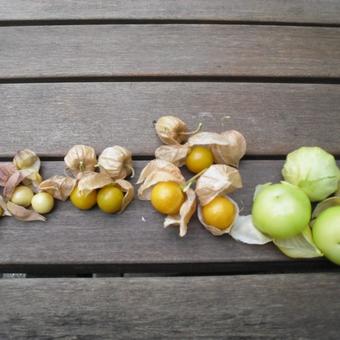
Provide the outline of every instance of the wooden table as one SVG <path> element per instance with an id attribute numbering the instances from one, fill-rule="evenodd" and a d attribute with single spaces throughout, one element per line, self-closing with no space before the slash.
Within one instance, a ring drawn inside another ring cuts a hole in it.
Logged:
<path id="1" fill-rule="evenodd" d="M 93 145 L 98 153 L 107 146 L 118 144 L 133 150 L 137 176 L 160 143 L 155 135 L 152 122 L 164 113 L 177 115 L 194 127 L 199 120 L 206 130 L 221 132 L 231 128 L 239 130 L 248 138 L 248 152 L 240 167 L 245 187 L 233 196 L 244 208 L 242 214 L 250 213 L 252 196 L 256 184 L 280 180 L 280 172 L 286 153 L 302 145 L 318 145 L 340 157 L 340 3 L 335 0 L 314 1 L 246 0 L 158 0 L 74 1 L 12 0 L 0 2 L 0 161 L 9 161 L 17 150 L 29 147 L 42 156 L 44 177 L 63 173 L 63 156 L 72 145 L 80 143 Z M 149 203 L 135 200 L 124 214 L 117 216 L 105 215 L 96 209 L 90 212 L 80 212 L 67 203 L 59 203 L 47 223 L 21 223 L 9 218 L 2 219 L 0 226 L 0 270 L 4 273 L 26 273 L 27 279 L 0 279 L 0 339 L 34 339 L 205 338 L 250 337 L 338 339 L 340 330 L 339 269 L 325 260 L 290 260 L 271 245 L 258 247 L 241 244 L 228 237 L 214 237 L 202 228 L 195 217 L 186 238 L 180 240 L 176 229 L 163 229 L 161 216 L 152 210 Z"/>

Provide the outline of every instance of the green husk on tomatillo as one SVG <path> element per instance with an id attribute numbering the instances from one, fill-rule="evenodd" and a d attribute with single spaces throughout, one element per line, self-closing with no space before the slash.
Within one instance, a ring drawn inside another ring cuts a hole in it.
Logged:
<path id="1" fill-rule="evenodd" d="M 297 186 L 305 192 L 311 201 L 322 201 L 330 195 L 337 191 L 340 177 L 340 172 L 335 160 L 334 156 L 319 147 L 302 147 L 288 154 L 286 161 L 282 170 L 282 174 L 285 180 L 290 183 Z"/>

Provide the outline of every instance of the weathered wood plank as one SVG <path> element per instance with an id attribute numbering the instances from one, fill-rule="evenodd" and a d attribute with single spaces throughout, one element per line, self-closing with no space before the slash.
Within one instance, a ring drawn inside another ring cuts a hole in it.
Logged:
<path id="1" fill-rule="evenodd" d="M 105 214 L 97 209 L 85 212 L 77 210 L 68 202 L 58 204 L 56 209 L 48 218 L 48 222 L 30 223 L 19 222 L 11 218 L 1 219 L 0 242 L 0 269 L 6 272 L 21 271 L 39 271 L 39 266 L 55 266 L 57 271 L 59 266 L 70 267 L 74 272 L 87 270 L 95 272 L 166 271 L 180 272 L 185 270 L 194 272 L 207 271 L 264 271 L 269 270 L 280 271 L 289 268 L 291 263 L 295 267 L 295 262 L 287 258 L 271 245 L 261 246 L 250 246 L 234 241 L 228 236 L 214 237 L 201 226 L 195 217 L 190 223 L 188 235 L 184 238 L 179 237 L 177 228 L 162 229 L 163 217 L 152 209 L 150 202 L 135 200 L 122 215 L 114 216 Z M 244 183 L 244 189 L 232 195 L 242 208 L 242 214 L 249 214 L 254 190 L 257 184 L 279 180 L 282 161 L 243 161 L 241 167 Z M 45 176 L 63 173 L 63 162 L 45 162 Z M 302 267 L 329 264 L 325 261 L 316 260 L 298 263 Z M 146 163 L 138 160 L 136 163 L 137 175 Z"/>
<path id="2" fill-rule="evenodd" d="M 21 339 L 26 338 L 53 339 L 70 338 L 93 339 L 151 339 L 155 338 L 170 339 L 194 339 L 231 338 L 338 339 L 340 328 L 339 319 L 340 303 L 338 297 L 340 293 L 338 274 L 288 274 L 284 275 L 253 275 L 239 276 L 155 278 L 67 279 L 42 279 L 0 280 L 0 295 L 2 306 L 0 310 L 0 338 Z"/>
<path id="3" fill-rule="evenodd" d="M 313 1 L 307 0 L 286 1 L 280 0 L 259 0 L 255 1 L 249 0 L 211 0 L 207 1 L 201 0 L 188 1 L 172 0 L 144 0 L 140 1 L 122 0 L 111 1 L 107 0 L 79 0 L 70 2 L 66 0 L 53 1 L 39 0 L 32 1 L 22 0 L 14 0 L 8 1 L 2 0 L 0 4 L 0 20 L 5 21 L 38 20 L 98 20 L 102 19 L 111 20 L 196 20 L 219 21 L 240 21 L 306 23 L 331 24 L 340 22 L 340 6 L 338 1 L 334 0 Z"/>
<path id="4" fill-rule="evenodd" d="M 306 77 L 340 77 L 340 28 L 267 26 L 233 25 L 179 25 L 89 25 L 0 27 L 0 78 L 52 77 L 123 76 L 263 76 Z"/>
<path id="5" fill-rule="evenodd" d="M 55 156 L 63 156 L 73 144 L 83 143 L 93 145 L 99 153 L 107 146 L 116 144 L 123 145 L 131 149 L 135 155 L 152 155 L 160 142 L 155 134 L 152 122 L 165 114 L 174 114 L 184 119 L 193 130 L 199 121 L 203 122 L 205 131 L 215 131 L 220 132 L 227 129 L 237 129 L 244 133 L 248 142 L 248 155 L 284 154 L 302 145 L 319 145 L 336 154 L 340 155 L 340 145 L 338 140 L 340 121 L 340 85 L 304 84 L 238 83 L 194 82 L 135 82 L 109 82 L 99 83 L 84 83 L 0 84 L 0 114 L 1 118 L 0 131 L 0 156 L 11 156 L 18 150 L 29 147 L 42 155 Z"/>

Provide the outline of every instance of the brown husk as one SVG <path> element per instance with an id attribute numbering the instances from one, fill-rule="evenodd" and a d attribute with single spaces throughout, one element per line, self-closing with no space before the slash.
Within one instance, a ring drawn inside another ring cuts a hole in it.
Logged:
<path id="1" fill-rule="evenodd" d="M 186 181 L 181 173 L 180 169 L 173 164 L 169 162 L 164 160 L 156 159 L 148 163 L 142 171 L 138 180 L 136 184 L 141 184 L 138 190 L 138 195 L 139 199 L 144 200 L 150 200 L 152 187 L 160 182 L 167 182 L 169 181 L 181 184 Z"/>
<path id="2" fill-rule="evenodd" d="M 180 209 L 180 211 L 178 215 L 170 215 L 165 218 L 164 222 L 164 226 L 165 228 L 171 225 L 178 225 L 179 227 L 179 234 L 182 238 L 186 235 L 188 227 L 187 226 L 190 220 L 196 209 L 196 196 L 194 190 L 193 190 L 189 188 L 186 192 L 186 199 L 182 205 Z"/>
<path id="3" fill-rule="evenodd" d="M 242 180 L 240 174 L 238 170 L 232 167 L 222 164 L 217 164 L 209 167 L 198 179 L 196 183 L 196 194 L 201 205 L 203 206 L 207 204 L 215 198 L 215 197 L 228 194 L 233 192 L 237 189 L 242 187 Z"/>
<path id="4" fill-rule="evenodd" d="M 238 168 L 240 159 L 245 155 L 246 149 L 246 141 L 243 135 L 239 132 L 235 130 L 230 130 L 222 133 L 221 132 L 221 136 L 226 137 L 229 141 L 229 145 L 220 145 L 216 144 L 211 147 L 214 157 L 215 162 L 219 164 L 225 164 L 233 166 Z"/>
<path id="5" fill-rule="evenodd" d="M 201 205 L 199 205 L 197 210 L 198 218 L 201 223 L 209 232 L 215 236 L 220 236 L 224 234 L 226 234 L 230 232 L 237 219 L 239 215 L 239 208 L 237 203 L 229 197 L 225 195 L 224 196 L 226 197 L 234 204 L 236 211 L 233 221 L 226 229 L 223 229 L 223 230 L 207 224 L 205 223 L 202 212 L 202 208 Z"/>
<path id="6" fill-rule="evenodd" d="M 92 147 L 84 145 L 75 145 L 68 151 L 64 159 L 66 166 L 66 170 L 71 172 L 75 176 L 81 172 L 94 171 L 96 166 L 97 162 L 95 151 Z"/>
<path id="7" fill-rule="evenodd" d="M 120 209 L 119 213 L 123 212 L 133 199 L 134 197 L 134 189 L 133 185 L 129 182 L 123 179 L 119 179 L 114 182 L 115 186 L 116 185 L 123 191 L 124 195 L 121 209 Z"/>
<path id="8" fill-rule="evenodd" d="M 56 199 L 64 201 L 69 197 L 76 185 L 77 180 L 73 178 L 66 176 L 60 176 L 56 175 L 42 182 L 39 187 L 41 191 L 42 191 L 46 192 L 50 194 Z"/>
<path id="9" fill-rule="evenodd" d="M 132 157 L 132 153 L 127 149 L 123 147 L 115 145 L 115 146 L 106 148 L 101 154 L 98 159 L 98 165 L 101 171 L 105 171 L 110 175 L 112 179 L 124 179 L 132 173 L 133 175 Z"/>
<path id="10" fill-rule="evenodd" d="M 23 221 L 45 221 L 46 219 L 45 217 L 39 214 L 33 210 L 27 209 L 21 206 L 17 205 L 10 201 L 8 201 L 7 204 L 7 208 L 11 215 L 15 217 L 17 219 Z"/>
<path id="11" fill-rule="evenodd" d="M 17 170 L 14 164 L 12 163 L 0 163 L 0 186 L 5 186 L 8 180 Z"/>
<path id="12" fill-rule="evenodd" d="M 166 160 L 166 161 L 170 162 L 179 167 L 183 166 L 185 164 L 186 158 L 189 152 L 190 152 L 190 148 L 188 144 L 179 145 L 175 144 L 177 145 L 163 145 L 159 147 L 155 150 L 155 157 L 158 159 Z"/>
<path id="13" fill-rule="evenodd" d="M 188 145 L 192 147 L 198 145 L 204 146 L 210 148 L 213 154 L 215 163 L 220 164 L 224 164 L 234 166 L 238 166 L 240 159 L 244 156 L 246 149 L 246 143 L 245 139 L 242 134 L 235 130 L 230 130 L 224 132 L 220 134 L 212 132 L 201 132 L 194 135 L 190 137 L 188 141 Z"/>
<path id="14" fill-rule="evenodd" d="M 156 132 L 158 136 L 163 143 L 168 145 L 175 144 L 180 144 L 184 142 L 188 139 L 188 129 L 186 124 L 180 119 L 174 116 L 161 116 L 157 121 L 155 125 Z"/>

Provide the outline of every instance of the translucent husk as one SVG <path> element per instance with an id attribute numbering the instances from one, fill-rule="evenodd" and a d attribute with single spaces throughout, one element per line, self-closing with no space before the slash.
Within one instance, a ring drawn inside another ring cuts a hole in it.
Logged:
<path id="1" fill-rule="evenodd" d="M 75 145 L 68 151 L 64 159 L 66 166 L 66 171 L 69 171 L 75 176 L 83 172 L 94 171 L 96 166 L 97 162 L 95 151 L 92 147 L 84 145 Z"/>
<path id="2" fill-rule="evenodd" d="M 204 146 L 209 148 L 213 154 L 215 163 L 220 164 L 224 164 L 236 167 L 238 167 L 240 159 L 243 157 L 246 151 L 246 141 L 243 135 L 239 132 L 235 130 L 228 130 L 220 134 L 212 132 L 200 132 L 195 134 L 188 139 L 188 143 L 183 145 L 173 145 L 161 146 L 155 150 L 155 154 L 156 158 L 166 160 L 178 166 L 184 165 L 186 158 L 193 146 Z"/>
<path id="3" fill-rule="evenodd" d="M 101 154 L 98 159 L 98 165 L 101 171 L 105 171 L 114 179 L 123 179 L 130 175 L 130 174 L 134 174 L 132 163 L 132 153 L 127 149 L 123 147 L 119 146 L 112 146 L 114 147 L 109 147 L 104 150 Z"/>
<path id="4" fill-rule="evenodd" d="M 190 151 L 190 147 L 187 143 L 182 145 L 163 145 L 159 147 L 155 150 L 155 158 L 165 160 L 179 167 L 183 166 L 185 164 L 186 158 L 188 154 Z"/>
<path id="5" fill-rule="evenodd" d="M 294 237 L 287 239 L 277 240 L 273 240 L 273 243 L 287 256 L 293 258 L 311 258 L 320 257 L 324 256 L 316 246 L 313 241 L 311 230 L 307 225 L 303 232 Z"/>
<path id="6" fill-rule="evenodd" d="M 134 189 L 133 185 L 129 182 L 123 179 L 119 179 L 114 182 L 114 183 L 117 187 L 121 189 L 124 194 L 122 205 L 121 209 L 120 209 L 119 213 L 123 212 L 126 208 L 131 202 L 134 198 Z"/>
<path id="7" fill-rule="evenodd" d="M 230 231 L 230 235 L 236 240 L 243 243 L 257 245 L 262 245 L 268 243 L 273 240 L 267 236 L 257 229 L 252 222 L 252 215 L 247 215 L 245 216 L 238 216 L 233 226 Z"/>
<path id="8" fill-rule="evenodd" d="M 31 169 L 35 171 L 35 172 L 39 172 L 40 168 L 40 160 L 36 153 L 31 150 L 27 149 L 17 152 L 13 160 L 13 164 L 15 165 L 18 170 Z"/>
<path id="9" fill-rule="evenodd" d="M 228 145 L 224 145 L 216 144 L 212 145 L 211 149 L 214 156 L 215 162 L 219 164 L 225 164 L 233 166 L 238 168 L 240 159 L 245 155 L 246 151 L 246 141 L 243 135 L 239 132 L 235 130 L 229 130 L 219 134 L 224 137 L 229 141 Z"/>
<path id="10" fill-rule="evenodd" d="M 157 121 L 155 125 L 156 132 L 158 136 L 164 144 L 170 145 L 175 144 L 181 144 L 187 141 L 188 137 L 193 134 L 198 132 L 201 127 L 201 123 L 195 131 L 189 132 L 186 123 L 180 119 L 174 116 L 161 116 Z"/>
<path id="11" fill-rule="evenodd" d="M 17 205 L 10 201 L 6 202 L 8 212 L 14 217 L 19 220 L 24 221 L 45 221 L 46 219 L 45 217 L 39 214 L 33 210 L 24 208 L 24 207 Z"/>
<path id="12" fill-rule="evenodd" d="M 223 164 L 211 165 L 199 178 L 198 178 L 195 191 L 199 201 L 202 206 L 206 205 L 216 197 L 219 196 L 223 196 L 229 194 L 242 187 L 242 180 L 240 174 L 238 170 L 232 167 Z"/>
<path id="13" fill-rule="evenodd" d="M 321 202 L 317 204 L 317 205 L 313 211 L 312 215 L 312 219 L 314 219 L 318 217 L 323 211 L 331 207 L 336 206 L 340 206 L 340 197 L 338 196 L 335 196 L 328 198 Z"/>
<path id="14" fill-rule="evenodd" d="M 144 200 L 150 200 L 151 195 L 151 191 L 154 185 L 160 182 L 166 182 L 171 181 L 182 185 L 185 181 L 185 179 L 181 173 L 180 169 L 173 164 L 167 161 L 157 159 L 148 163 L 143 169 L 137 182 L 137 184 L 141 184 L 138 190 L 138 195 L 139 199 Z"/>
<path id="15" fill-rule="evenodd" d="M 14 164 L 12 163 L 0 163 L 0 186 L 5 186 L 8 180 L 17 170 Z"/>
<path id="16" fill-rule="evenodd" d="M 196 209 L 196 196 L 194 190 L 189 188 L 186 192 L 186 198 L 180 209 L 180 211 L 178 215 L 170 215 L 165 218 L 164 222 L 164 226 L 165 228 L 172 225 L 173 226 L 179 226 L 179 234 L 182 238 L 186 235 L 188 227 L 187 228 L 188 224 Z"/>
<path id="17" fill-rule="evenodd" d="M 99 189 L 105 186 L 113 183 L 113 179 L 105 172 L 98 173 L 96 172 L 86 172 L 79 175 L 79 177 L 78 184 L 77 184 L 79 192 L 82 194 L 87 195 L 94 190 Z"/>
<path id="18" fill-rule="evenodd" d="M 47 192 L 53 196 L 56 199 L 64 201 L 69 197 L 76 185 L 77 179 L 66 176 L 60 176 L 56 175 L 40 183 L 39 189 L 42 191 Z"/>
<path id="19" fill-rule="evenodd" d="M 0 207 L 2 211 L 1 216 L 11 216 L 10 212 L 8 210 L 7 205 L 5 201 L 1 195 L 0 196 Z"/>
<path id="20" fill-rule="evenodd" d="M 230 233 L 230 231 L 235 223 L 239 215 L 239 208 L 237 203 L 229 197 L 225 195 L 222 196 L 224 196 L 230 200 L 233 204 L 235 208 L 235 214 L 234 218 L 232 222 L 228 227 L 224 229 L 220 229 L 206 223 L 205 223 L 202 212 L 202 206 L 198 204 L 197 215 L 198 213 L 198 218 L 201 223 L 209 232 L 215 236 L 220 236 L 224 234 Z"/>

